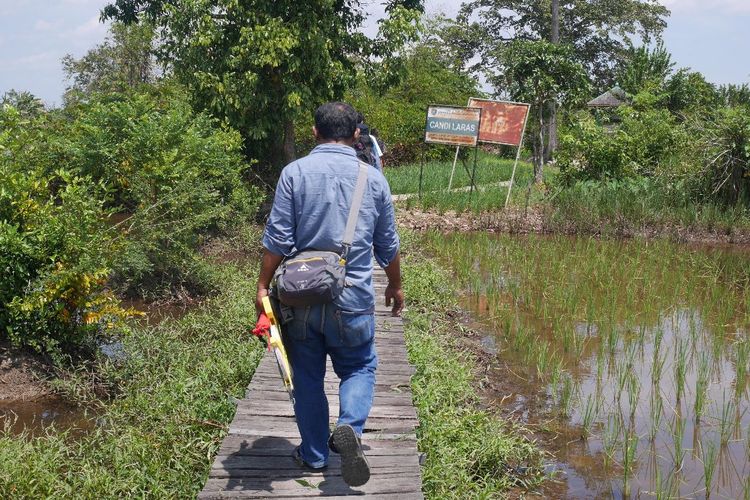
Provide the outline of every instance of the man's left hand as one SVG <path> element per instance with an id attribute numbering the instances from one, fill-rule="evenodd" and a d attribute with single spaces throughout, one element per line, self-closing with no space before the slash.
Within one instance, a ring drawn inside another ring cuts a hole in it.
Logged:
<path id="1" fill-rule="evenodd" d="M 387 307 L 391 306 L 391 302 L 393 302 L 392 311 L 392 316 L 400 316 L 404 306 L 404 295 L 402 289 L 399 287 L 393 287 L 389 285 L 385 290 L 385 303 Z"/>

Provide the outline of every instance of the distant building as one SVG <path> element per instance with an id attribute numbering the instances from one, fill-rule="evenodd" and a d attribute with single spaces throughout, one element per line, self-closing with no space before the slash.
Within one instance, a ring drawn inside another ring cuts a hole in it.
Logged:
<path id="1" fill-rule="evenodd" d="M 619 107 L 629 102 L 626 92 L 617 85 L 597 97 L 589 101 L 586 105 L 592 110 L 597 122 L 609 132 L 616 130 L 621 119 L 615 110 Z"/>
<path id="2" fill-rule="evenodd" d="M 617 85 L 597 97 L 589 101 L 586 105 L 590 108 L 602 109 L 611 108 L 616 108 L 628 102 L 627 93 Z"/>

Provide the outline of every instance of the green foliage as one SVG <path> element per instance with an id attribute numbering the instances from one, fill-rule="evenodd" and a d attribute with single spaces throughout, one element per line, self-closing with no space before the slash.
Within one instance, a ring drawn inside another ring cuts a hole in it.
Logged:
<path id="1" fill-rule="evenodd" d="M 746 207 L 750 205 L 750 107 L 721 108 L 715 115 L 703 120 L 693 120 L 690 125 L 692 130 L 698 137 L 690 153 L 699 159 L 701 165 L 699 181 L 703 184 L 701 193 L 704 198 L 728 205 L 741 204 Z"/>
<path id="2" fill-rule="evenodd" d="M 688 70 L 689 69 L 680 69 L 667 81 L 665 89 L 668 96 L 667 107 L 674 113 L 683 113 L 704 110 L 719 104 L 719 96 L 715 87 L 711 83 L 707 82 L 705 78 L 701 73 Z"/>
<path id="3" fill-rule="evenodd" d="M 148 93 L 96 95 L 61 112 L 44 114 L 33 120 L 24 119 L 14 108 L 5 106 L 0 113 L 0 167 L 4 184 L 0 190 L 0 266 L 4 276 L 0 288 L 0 325 L 3 337 L 53 355 L 93 346 L 97 338 L 107 333 L 106 327 L 126 315 L 108 290 L 117 289 L 146 296 L 172 292 L 208 293 L 221 286 L 200 264 L 197 251 L 207 234 L 217 233 L 251 218 L 260 201 L 260 194 L 241 180 L 248 167 L 243 161 L 239 133 L 220 129 L 215 121 L 204 114 L 194 114 L 180 89 L 165 87 Z"/>
<path id="4" fill-rule="evenodd" d="M 353 106 L 364 114 L 368 124 L 378 130 L 386 145 L 385 164 L 389 166 L 416 161 L 424 147 L 424 131 L 427 106 L 431 104 L 443 104 L 465 106 L 469 97 L 479 94 L 476 81 L 461 71 L 451 66 L 451 61 L 447 61 L 439 48 L 428 44 L 419 44 L 408 53 L 404 63 L 405 75 L 401 83 L 381 93 L 364 79 L 358 80 L 359 84 L 350 90 L 346 98 Z M 451 156 L 450 150 L 439 148 L 429 148 L 428 153 L 429 158 Z"/>
<path id="5" fill-rule="evenodd" d="M 575 115 L 560 137 L 560 148 L 557 160 L 563 181 L 594 179 L 619 179 L 641 175 L 652 176 L 670 168 L 669 164 L 678 161 L 679 154 L 687 141 L 684 131 L 677 125 L 673 116 L 665 109 L 655 109 L 648 107 L 638 109 L 624 105 L 617 110 L 618 121 L 607 126 L 601 126 L 588 112 L 581 112 Z M 635 98 L 636 105 L 650 99 L 650 94 L 641 94 Z"/>
<path id="6" fill-rule="evenodd" d="M 613 86 L 613 65 L 631 44 L 634 38 L 649 40 L 663 31 L 669 11 L 657 2 L 649 0 L 570 0 L 561 3 L 560 15 L 559 42 L 572 47 L 574 60 L 583 65 L 593 81 L 601 88 Z M 478 67 L 496 74 L 504 71 L 502 48 L 511 42 L 520 38 L 533 41 L 550 39 L 552 17 L 549 1 L 537 0 L 472 0 L 462 6 L 462 18 L 467 26 L 464 44 L 476 47 L 482 60 Z M 497 91 L 505 90 L 498 86 Z"/>
<path id="7" fill-rule="evenodd" d="M 720 97 L 720 102 L 729 107 L 750 106 L 750 85 L 746 84 L 737 85 L 733 84 L 726 85 L 722 85 L 717 89 Z"/>
<path id="8" fill-rule="evenodd" d="M 583 66 L 574 60 L 572 48 L 564 45 L 558 45 L 543 41 L 516 41 L 509 44 L 502 55 L 506 68 L 500 80 L 491 80 L 496 87 L 505 87 L 514 100 L 531 103 L 538 108 L 548 101 L 554 101 L 563 107 L 570 107 L 580 103 L 589 93 L 589 80 Z"/>
<path id="9" fill-rule="evenodd" d="M 67 54 L 62 60 L 63 70 L 71 85 L 65 90 L 64 101 L 69 104 L 81 99 L 85 99 L 93 93 L 125 92 L 143 84 L 154 82 L 156 74 L 153 50 L 154 28 L 148 24 L 126 26 L 120 23 L 114 23 L 110 28 L 110 34 L 104 42 L 91 49 L 79 59 Z"/>
<path id="10" fill-rule="evenodd" d="M 250 218 L 260 200 L 260 194 L 241 181 L 248 168 L 241 155 L 241 138 L 236 132 L 219 128 L 215 120 L 204 113 L 194 114 L 185 95 L 179 88 L 167 88 L 151 93 L 112 95 L 94 99 L 72 111 L 74 120 L 65 146 L 72 170 L 101 182 L 108 187 L 108 205 L 119 213 L 117 226 L 126 236 L 120 257 L 113 263 L 117 282 L 131 292 L 156 292 L 165 287 L 186 288 L 190 291 L 205 292 L 195 265 L 195 252 L 204 234 Z"/>
<path id="11" fill-rule="evenodd" d="M 14 436 L 0 428 L 0 498 L 122 498 L 131 496 L 145 498 L 194 498 L 203 486 L 212 460 L 235 412 L 234 399 L 242 396 L 256 366 L 265 351 L 260 343 L 247 332 L 254 312 L 254 277 L 245 275 L 246 268 L 226 267 L 213 270 L 221 275 L 224 285 L 222 294 L 206 303 L 205 307 L 177 321 L 165 321 L 154 327 L 134 326 L 123 337 L 124 358 L 118 363 L 100 359 L 88 379 L 94 375 L 117 394 L 116 399 L 95 401 L 97 409 L 89 414 L 99 422 L 89 433 L 73 437 L 69 433 L 52 431 L 38 437 Z"/>
<path id="12" fill-rule="evenodd" d="M 4 179 L 0 191 L 0 270 L 3 276 L 0 286 L 0 337 L 8 337 L 15 345 L 25 345 L 56 357 L 74 347 L 91 347 L 93 340 L 124 313 L 103 286 L 109 271 L 106 253 L 111 245 L 111 235 L 105 227 L 101 185 L 61 169 L 48 173 L 29 161 L 37 142 L 44 138 L 43 119 L 32 121 L 22 120 L 16 109 L 6 106 L 0 110 L 0 178 Z"/>
<path id="13" fill-rule="evenodd" d="M 102 17 L 131 22 L 144 19 L 153 22 L 162 37 L 161 60 L 169 62 L 176 76 L 189 90 L 198 107 L 209 111 L 241 132 L 248 156 L 270 161 L 277 166 L 283 163 L 281 155 L 284 138 L 293 145 L 292 129 L 288 126 L 296 118 L 315 109 L 315 105 L 340 97 L 353 80 L 354 68 L 349 55 L 367 47 L 366 38 L 354 32 L 364 19 L 357 2 L 340 2 L 318 1 L 309 2 L 256 0 L 240 2 L 229 0 L 189 0 L 178 5 L 162 0 L 122 0 L 106 6 Z"/>
<path id="14" fill-rule="evenodd" d="M 651 50 L 647 46 L 635 47 L 630 47 L 626 53 L 623 61 L 619 67 L 616 76 L 618 84 L 627 92 L 631 94 L 637 94 L 643 91 L 659 90 L 663 88 L 674 66 L 670 54 L 661 41 Z"/>
<path id="15" fill-rule="evenodd" d="M 28 119 L 40 116 L 45 110 L 44 102 L 39 98 L 27 91 L 23 91 L 19 92 L 12 89 L 3 94 L 2 98 L 0 98 L 0 108 L 7 106 L 14 108 L 19 114 L 21 118 Z"/>

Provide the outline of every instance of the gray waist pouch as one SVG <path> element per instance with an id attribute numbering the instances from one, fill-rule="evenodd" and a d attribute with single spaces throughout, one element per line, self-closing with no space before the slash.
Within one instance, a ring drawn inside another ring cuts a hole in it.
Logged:
<path id="1" fill-rule="evenodd" d="M 276 282 L 275 291 L 278 298 L 283 304 L 293 307 L 301 307 L 331 302 L 339 296 L 345 285 L 346 270 L 343 258 L 335 252 L 326 251 L 308 250 L 300 253 L 282 263 L 277 270 L 274 277 Z"/>

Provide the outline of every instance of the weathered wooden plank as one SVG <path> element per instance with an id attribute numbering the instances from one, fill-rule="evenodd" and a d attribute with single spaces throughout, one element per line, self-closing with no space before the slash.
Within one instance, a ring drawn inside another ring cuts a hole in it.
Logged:
<path id="1" fill-rule="evenodd" d="M 403 493 L 418 491 L 416 487 L 421 481 L 421 475 L 389 475 L 380 481 L 373 478 L 363 486 L 355 488 L 346 485 L 340 475 L 329 474 L 323 473 L 323 479 L 320 483 L 310 482 L 313 487 L 308 487 L 291 478 L 280 478 L 276 481 L 263 478 L 243 478 L 239 479 L 227 478 L 209 478 L 203 491 L 208 492 L 242 492 L 244 497 L 272 497 L 297 495 L 303 497 L 334 495 L 371 494 Z"/>
<path id="2" fill-rule="evenodd" d="M 413 403 L 411 394 L 404 392 L 391 392 L 381 393 L 375 392 L 373 406 L 412 406 Z M 248 403 L 255 401 L 275 401 L 289 403 L 287 392 L 251 389 L 246 392 L 245 401 L 249 400 Z M 338 393 L 326 394 L 330 405 L 338 405 Z"/>
<path id="3" fill-rule="evenodd" d="M 294 416 L 294 411 L 291 405 L 283 405 L 273 404 L 275 401 L 267 401 L 263 402 L 257 402 L 252 405 L 247 405 L 237 409 L 237 417 L 247 418 L 249 415 L 266 417 L 283 416 Z M 369 418 L 417 419 L 416 411 L 413 407 L 407 406 L 389 406 L 379 405 L 372 408 Z M 338 404 L 334 404 L 329 401 L 329 414 L 332 416 L 338 416 L 340 409 Z"/>
<path id="4" fill-rule="evenodd" d="M 232 498 L 264 498 L 260 496 L 246 492 L 240 491 L 230 491 L 228 492 L 202 492 L 197 497 L 202 500 Z M 404 492 L 402 493 L 372 494 L 367 495 L 367 500 L 422 500 L 424 497 L 421 492 Z M 326 495 L 324 498 L 336 500 L 347 499 L 351 500 L 353 495 Z M 284 496 L 280 494 L 275 498 L 300 498 L 297 496 Z"/>
<path id="5" fill-rule="evenodd" d="M 235 456 L 231 455 L 215 462 L 212 468 L 225 470 L 236 469 L 279 470 L 300 470 L 290 454 L 278 456 L 257 456 L 249 455 Z M 371 470 L 399 466 L 406 470 L 412 467 L 419 469 L 419 461 L 417 456 L 389 455 L 380 455 L 372 454 L 367 457 Z M 340 469 L 341 461 L 339 454 L 331 453 L 328 465 L 329 470 Z"/>

